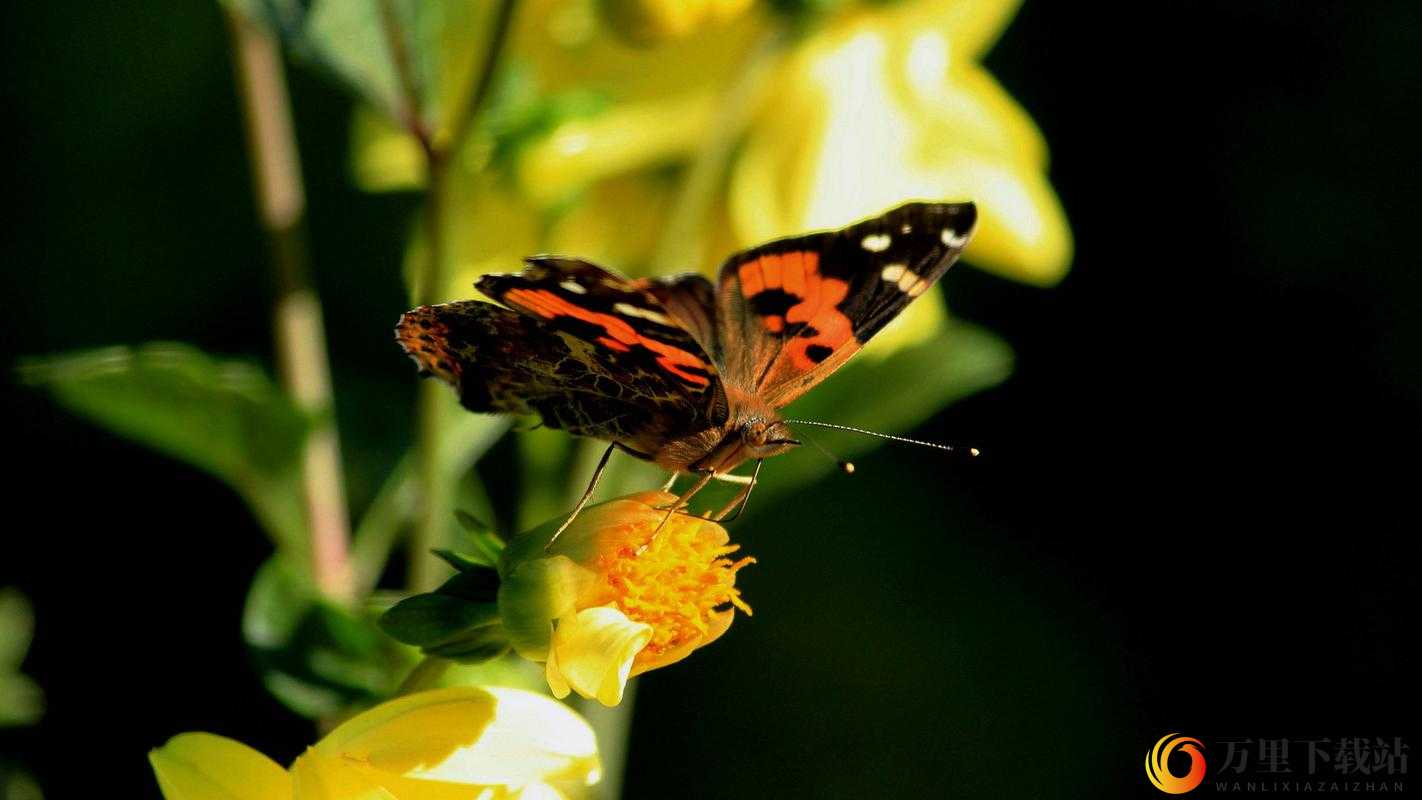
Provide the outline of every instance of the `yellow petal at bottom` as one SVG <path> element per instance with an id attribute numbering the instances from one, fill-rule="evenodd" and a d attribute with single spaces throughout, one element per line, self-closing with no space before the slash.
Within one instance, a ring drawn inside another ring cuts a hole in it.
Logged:
<path id="1" fill-rule="evenodd" d="M 566 697 L 570 689 L 587 698 L 595 698 L 605 706 L 614 706 L 620 703 L 635 658 L 651 639 L 653 634 L 651 626 L 631 620 L 619 610 L 605 605 L 585 609 L 559 620 L 555 630 L 545 671 L 550 687 L 557 696 Z"/>

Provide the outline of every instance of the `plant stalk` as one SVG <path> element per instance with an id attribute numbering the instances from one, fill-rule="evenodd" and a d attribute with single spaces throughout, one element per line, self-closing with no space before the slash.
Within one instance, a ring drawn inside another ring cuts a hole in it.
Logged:
<path id="1" fill-rule="evenodd" d="M 309 562 L 315 583 L 325 597 L 344 604 L 354 601 L 349 551 L 349 523 L 338 434 L 335 423 L 330 374 L 320 300 L 312 284 L 304 229 L 305 197 L 280 48 L 272 34 L 260 24 L 230 9 L 226 15 L 236 63 L 236 76 L 243 107 L 249 155 L 260 221 L 266 233 L 275 277 L 274 336 L 280 382 L 299 407 L 315 419 L 302 453 L 302 486 L 310 539 Z"/>
<path id="2" fill-rule="evenodd" d="M 439 456 L 444 432 L 449 389 L 436 380 L 425 380 L 419 384 L 416 411 L 416 457 L 420 491 L 416 523 L 408 541 L 407 581 L 412 592 L 430 591 L 438 584 L 439 566 L 429 551 L 444 544 L 452 513 L 450 479 Z M 426 203 L 423 215 L 427 253 L 418 282 L 416 303 L 423 305 L 439 302 L 446 281 L 444 275 L 445 247 L 445 169 L 442 159 L 433 151 L 429 151 Z"/>

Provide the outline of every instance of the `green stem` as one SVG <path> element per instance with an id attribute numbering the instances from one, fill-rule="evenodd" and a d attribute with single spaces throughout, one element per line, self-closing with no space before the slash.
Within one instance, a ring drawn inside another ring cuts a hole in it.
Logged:
<path id="1" fill-rule="evenodd" d="M 406 129 L 418 139 L 427 152 L 432 148 L 432 137 L 424 122 L 421 91 L 416 81 L 404 30 L 401 25 L 393 0 L 381 0 L 379 7 L 382 28 L 400 87 L 398 99 L 401 106 L 394 110 L 397 118 Z"/>
<path id="2" fill-rule="evenodd" d="M 354 598 L 349 552 L 349 528 L 338 434 L 335 424 L 330 374 L 320 302 L 312 285 L 304 232 L 305 198 L 280 49 L 270 31 L 232 10 L 227 16 L 247 132 L 247 141 L 260 220 L 268 236 L 277 292 L 274 310 L 274 345 L 282 384 L 296 403 L 316 420 L 302 451 L 302 485 L 310 543 L 309 557 L 313 579 L 324 595 L 334 601 L 349 604 Z"/>

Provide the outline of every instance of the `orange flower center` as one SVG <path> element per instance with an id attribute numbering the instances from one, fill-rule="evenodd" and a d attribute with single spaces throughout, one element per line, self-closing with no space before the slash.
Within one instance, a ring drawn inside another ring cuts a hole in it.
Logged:
<path id="1" fill-rule="evenodd" d="M 635 520 L 603 529 L 594 567 L 603 580 L 596 605 L 613 604 L 631 619 L 653 627 L 652 640 L 637 656 L 633 667 L 657 665 L 666 654 L 696 646 L 720 631 L 713 631 L 713 618 L 725 614 L 730 606 L 751 615 L 751 609 L 741 598 L 735 583 L 737 571 L 755 561 L 753 557 L 730 558 L 740 547 L 729 543 L 725 529 L 707 520 L 677 513 L 657 532 L 665 513 L 659 510 Z"/>

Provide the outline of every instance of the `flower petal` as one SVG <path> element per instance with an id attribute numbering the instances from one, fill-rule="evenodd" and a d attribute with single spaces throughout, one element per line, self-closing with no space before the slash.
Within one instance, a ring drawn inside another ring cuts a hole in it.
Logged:
<path id="1" fill-rule="evenodd" d="M 564 556 L 579 564 L 587 564 L 595 557 L 600 540 L 610 526 L 643 524 L 650 519 L 661 520 L 666 511 L 657 509 L 676 499 L 675 495 L 658 491 L 646 491 L 588 506 L 556 540 L 552 538 L 566 518 L 560 515 L 510 539 L 501 558 L 501 572 L 509 579 L 523 566 L 544 558 Z"/>
<path id="2" fill-rule="evenodd" d="M 599 606 L 581 610 L 576 614 L 559 620 L 554 635 L 549 669 L 556 669 L 568 686 L 584 697 L 595 698 L 605 706 L 615 706 L 621 701 L 634 659 L 652 638 L 653 631 L 650 625 L 633 621 L 613 607 Z"/>
<path id="3" fill-rule="evenodd" d="M 244 744 L 228 738 L 207 733 L 195 732 L 176 735 L 163 746 L 150 751 L 149 759 L 164 797 L 168 800 L 289 800 L 292 795 L 292 782 L 286 771 L 271 759 Z"/>
<path id="4" fill-rule="evenodd" d="M 558 661 L 556 648 L 550 647 L 547 660 L 545 664 L 545 678 L 550 690 L 554 697 L 561 700 L 569 696 L 571 692 L 571 687 L 562 672 Z"/>
<path id="5" fill-rule="evenodd" d="M 979 59 L 992 47 L 1015 16 L 1023 0 L 919 0 L 902 4 L 897 8 L 887 9 L 883 18 L 900 27 L 919 29 L 936 28 L 949 36 L 959 58 Z"/>
<path id="6" fill-rule="evenodd" d="M 679 647 L 666 650 L 652 657 L 640 660 L 631 672 L 632 677 L 656 668 L 660 668 L 684 659 L 697 649 L 706 646 L 722 636 L 729 628 L 735 616 L 734 609 L 727 609 L 714 614 L 709 621 L 709 628 L 703 639 L 689 640 Z"/>
<path id="7" fill-rule="evenodd" d="M 905 21 L 959 13 L 957 5 L 917 3 L 913 15 L 860 15 L 814 38 L 798 51 L 772 107 L 752 132 L 732 172 L 730 208 L 737 237 L 746 244 L 813 228 L 833 228 L 882 211 L 908 199 L 972 199 L 982 217 L 964 259 L 1010 278 L 1046 286 L 1062 279 L 1071 261 L 1071 234 L 1061 207 L 1043 172 L 1047 156 L 1044 140 L 1029 116 L 985 70 L 969 60 L 951 36 L 928 24 L 907 25 Z M 1011 15 L 1013 4 L 976 3 L 986 31 Z"/>
<path id="8" fill-rule="evenodd" d="M 486 691 L 469 686 L 413 694 L 387 702 L 356 716 L 339 726 L 313 748 L 326 756 L 341 756 L 365 763 L 379 770 L 395 774 L 407 774 L 447 760 L 452 754 L 477 742 L 494 717 L 495 697 Z"/>
<path id="9" fill-rule="evenodd" d="M 409 778 L 380 771 L 350 759 L 334 758 L 310 750 L 297 759 L 292 769 L 296 800 L 471 800 L 471 786 L 467 784 Z"/>
<path id="10" fill-rule="evenodd" d="M 1070 228 L 1061 204 L 1043 173 L 1013 163 L 963 157 L 956 167 L 945 167 L 960 179 L 967 195 L 974 198 L 980 211 L 979 227 L 964 257 L 975 266 L 1008 278 L 1042 286 L 1051 286 L 1064 278 L 1072 259 L 1074 246 Z"/>
<path id="11" fill-rule="evenodd" d="M 397 796 L 389 789 L 381 785 L 376 776 L 369 770 L 357 769 L 354 765 L 335 758 L 326 757 L 310 750 L 297 759 L 291 768 L 296 800 L 396 800 Z M 462 787 L 467 795 L 467 787 Z"/>
<path id="12" fill-rule="evenodd" d="M 519 689 L 456 687 L 411 695 L 383 704 L 341 725 L 312 749 L 317 756 L 361 765 L 381 775 L 368 776 L 403 799 L 407 796 L 386 776 L 403 777 L 432 792 L 435 783 L 519 788 L 538 781 L 569 780 L 587 783 L 596 780 L 600 770 L 593 731 L 576 713 L 548 697 Z M 314 767 L 323 770 L 318 757 Z"/>

